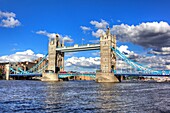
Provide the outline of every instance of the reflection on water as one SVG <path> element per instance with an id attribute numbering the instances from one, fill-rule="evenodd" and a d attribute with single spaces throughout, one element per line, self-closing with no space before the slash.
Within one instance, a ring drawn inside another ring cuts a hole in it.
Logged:
<path id="1" fill-rule="evenodd" d="M 151 83 L 147 82 L 125 83 L 96 83 L 93 81 L 78 81 L 56 82 L 52 82 L 30 81 L 0 81 L 0 112 L 118 112 L 123 113 L 121 112 L 154 113 L 166 113 L 170 112 L 170 83 Z"/>

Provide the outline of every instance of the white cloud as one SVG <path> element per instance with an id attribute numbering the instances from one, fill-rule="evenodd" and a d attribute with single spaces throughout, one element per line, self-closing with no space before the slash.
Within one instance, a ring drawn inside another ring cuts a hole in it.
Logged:
<path id="1" fill-rule="evenodd" d="M 64 40 L 64 42 L 73 42 L 73 38 L 72 40 L 69 36 L 65 35 L 67 36 L 62 37 L 62 40 Z"/>
<path id="2" fill-rule="evenodd" d="M 16 15 L 15 13 L 11 12 L 4 12 L 0 11 L 0 26 L 2 27 L 13 28 L 17 26 L 20 26 L 21 24 L 19 20 L 15 19 Z"/>
<path id="3" fill-rule="evenodd" d="M 0 11 L 0 18 L 7 17 L 16 17 L 16 14 L 12 12 L 4 12 Z"/>
<path id="4" fill-rule="evenodd" d="M 66 35 L 65 36 L 59 35 L 61 34 L 54 33 L 50 33 L 44 30 L 39 30 L 41 31 L 37 31 L 36 34 L 38 34 L 46 36 L 50 38 L 55 38 L 56 36 L 56 34 L 59 36 L 60 41 L 63 41 L 64 39 L 64 42 L 73 42 L 74 40 L 70 37 Z"/>
<path id="5" fill-rule="evenodd" d="M 155 48 L 166 47 L 170 47 L 170 25 L 166 22 L 160 21 L 162 22 L 150 22 L 142 23 L 138 25 L 131 25 L 131 26 L 126 24 L 116 25 L 113 26 L 111 30 L 113 34 L 115 34 L 116 35 L 118 40 L 125 42 L 131 42 L 135 44 L 140 45 L 146 48 Z"/>
<path id="6" fill-rule="evenodd" d="M 37 31 L 36 34 L 38 34 L 46 36 L 50 38 L 55 38 L 56 37 L 56 33 L 48 33 L 48 32 L 44 30 L 39 30 L 41 31 Z"/>
<path id="7" fill-rule="evenodd" d="M 47 36 L 48 32 L 47 34 L 47 31 L 41 30 L 39 31 L 37 31 L 36 34 L 39 34 Z"/>
<path id="8" fill-rule="evenodd" d="M 106 33 L 105 32 L 103 29 L 98 29 L 96 32 L 92 31 L 92 35 L 98 38 L 102 35 Z"/>
<path id="9" fill-rule="evenodd" d="M 84 26 L 80 26 L 80 28 L 84 31 L 88 31 L 92 29 L 89 27 Z"/>
<path id="10" fill-rule="evenodd" d="M 153 69 L 156 70 L 167 70 L 168 68 L 166 67 L 170 66 L 170 59 L 169 61 L 170 57 L 170 56 L 165 56 L 167 57 L 163 56 L 162 57 L 156 56 L 142 56 L 137 59 L 136 60 L 141 64 L 147 65 L 148 67 Z"/>
<path id="11" fill-rule="evenodd" d="M 99 67 L 100 63 L 100 57 L 94 57 L 96 58 L 88 57 L 90 58 L 80 57 L 70 57 L 72 58 L 68 58 L 65 62 L 65 66 L 76 66 L 82 68 L 96 68 L 97 64 Z"/>
<path id="12" fill-rule="evenodd" d="M 170 55 L 170 47 L 160 47 L 162 48 L 153 49 L 147 53 L 149 53 L 149 54 L 162 55 Z"/>
<path id="13" fill-rule="evenodd" d="M 90 21 L 90 24 L 94 25 L 96 28 L 100 29 L 104 29 L 109 25 L 108 22 L 104 21 L 106 20 L 101 20 L 101 22 L 95 21 Z"/>
<path id="14" fill-rule="evenodd" d="M 3 19 L 2 21 L 0 25 L 0 26 L 9 28 L 13 28 L 20 25 L 20 22 L 16 19 L 13 18 L 13 17 L 9 17 L 11 18 Z"/>
<path id="15" fill-rule="evenodd" d="M 137 63 L 142 65 L 146 67 L 147 66 L 148 68 L 152 68 L 154 70 L 165 70 L 169 69 L 170 63 L 170 56 L 151 56 L 139 55 L 135 53 L 132 51 L 128 50 L 128 46 L 127 45 L 123 45 L 119 47 L 118 46 L 119 51 L 123 53 L 125 53 L 126 56 L 130 59 L 136 62 Z M 122 69 L 122 68 L 126 69 L 128 68 L 132 68 L 131 66 L 127 65 L 128 64 L 121 60 L 120 59 L 117 55 L 117 69 Z"/>
<path id="16" fill-rule="evenodd" d="M 0 62 L 20 62 L 29 61 L 30 62 L 34 60 L 39 58 L 40 57 L 44 57 L 44 55 L 42 54 L 36 54 L 31 50 L 25 50 L 27 51 L 20 52 L 16 52 L 15 54 L 3 56 L 0 57 Z"/>
<path id="17" fill-rule="evenodd" d="M 133 54 L 134 52 L 133 51 L 129 51 L 128 48 L 128 46 L 126 45 L 122 45 L 119 47 L 117 47 L 120 52 L 128 54 Z"/>
<path id="18" fill-rule="evenodd" d="M 101 22 L 95 21 L 90 21 L 91 24 L 95 26 L 96 29 L 97 27 L 97 31 L 92 31 L 92 36 L 94 36 L 98 38 L 102 35 L 104 35 L 106 30 L 106 26 L 107 28 L 109 26 L 108 22 L 104 21 L 106 20 L 101 20 Z"/>

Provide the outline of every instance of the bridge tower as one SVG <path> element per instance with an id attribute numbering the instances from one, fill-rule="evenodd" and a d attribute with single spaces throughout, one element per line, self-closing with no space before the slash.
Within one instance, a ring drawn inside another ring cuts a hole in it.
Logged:
<path id="1" fill-rule="evenodd" d="M 57 34 L 55 38 L 50 38 L 48 48 L 48 70 L 47 70 L 48 72 L 43 73 L 43 76 L 41 80 L 44 81 L 58 81 L 58 72 L 60 71 L 64 71 L 64 52 L 56 51 L 56 48 L 63 47 L 64 45 L 65 44 L 61 44 L 60 41 L 59 37 Z"/>
<path id="2" fill-rule="evenodd" d="M 113 36 L 110 32 L 110 28 L 108 28 L 105 34 L 100 37 L 100 50 L 101 64 L 101 68 L 100 72 L 97 72 L 96 75 L 96 82 L 119 82 L 118 78 L 116 76 L 115 77 L 113 72 L 116 68 L 116 54 L 112 51 L 111 47 L 117 48 L 116 47 L 116 36 Z"/>
<path id="3" fill-rule="evenodd" d="M 63 44 L 60 44 L 59 36 L 57 35 L 56 34 L 56 38 L 51 38 L 49 42 L 49 46 L 48 50 L 49 48 L 48 53 L 49 53 L 48 56 L 48 70 L 51 70 L 56 73 L 59 71 L 64 71 L 64 52 L 56 51 L 56 48 L 63 47 Z"/>

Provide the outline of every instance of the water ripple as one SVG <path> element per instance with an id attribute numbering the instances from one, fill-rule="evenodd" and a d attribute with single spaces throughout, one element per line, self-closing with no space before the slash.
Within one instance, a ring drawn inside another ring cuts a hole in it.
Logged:
<path id="1" fill-rule="evenodd" d="M 57 82 L 52 82 L 30 81 L 5 81 L 1 80 L 0 83 L 0 112 L 16 112 L 20 113 L 27 112 L 34 112 L 38 113 L 47 112 L 85 112 L 89 113 L 93 112 L 104 112 L 133 113 L 166 113 L 170 112 L 170 83 L 159 83 L 139 82 L 129 83 L 131 82 L 123 83 L 96 83 L 93 81 L 79 81 Z"/>

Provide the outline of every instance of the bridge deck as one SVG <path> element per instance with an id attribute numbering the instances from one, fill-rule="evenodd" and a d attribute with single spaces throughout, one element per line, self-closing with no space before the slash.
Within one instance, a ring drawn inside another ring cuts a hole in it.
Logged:
<path id="1" fill-rule="evenodd" d="M 163 75 L 159 74 L 145 74 L 131 73 L 127 74 L 129 73 L 117 73 L 114 75 L 119 76 L 153 76 L 166 77 L 170 77 L 170 74 Z M 94 78 L 96 75 L 95 73 L 86 73 L 88 74 L 80 73 L 67 73 L 65 74 L 61 73 L 57 76 L 59 76 L 59 78 L 63 78 L 71 76 L 90 76 Z M 29 74 L 10 74 L 11 78 L 12 77 L 22 76 L 27 77 L 25 76 L 30 77 L 40 77 L 43 75 L 39 73 L 31 73 Z"/>
<path id="2" fill-rule="evenodd" d="M 13 77 L 42 77 L 42 74 L 36 73 L 31 73 L 29 74 L 11 74 L 8 76 Z"/>

